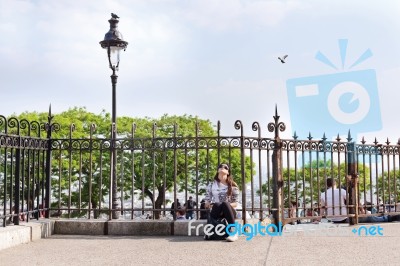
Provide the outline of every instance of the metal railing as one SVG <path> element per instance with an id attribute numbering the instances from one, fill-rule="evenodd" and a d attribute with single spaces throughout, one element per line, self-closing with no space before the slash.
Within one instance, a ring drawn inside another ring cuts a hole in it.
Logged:
<path id="1" fill-rule="evenodd" d="M 215 136 L 203 136 L 197 123 L 194 136 L 183 136 L 178 134 L 178 125 L 172 125 L 171 137 L 158 137 L 157 125 L 153 126 L 151 137 L 136 137 L 136 124 L 132 125 L 131 132 L 116 140 L 114 145 L 110 138 L 104 138 L 104 132 L 96 133 L 96 126 L 90 124 L 88 138 L 74 138 L 75 127 L 71 124 L 68 137 L 54 139 L 51 134 L 60 127 L 52 121 L 51 111 L 47 122 L 41 123 L 0 116 L 0 186 L 3 227 L 9 222 L 16 224 L 23 219 L 55 216 L 64 218 L 111 219 L 113 210 L 119 212 L 122 219 L 173 219 L 171 214 L 177 211 L 177 205 L 171 210 L 171 203 L 179 199 L 183 204 L 191 195 L 196 203 L 194 212 L 197 219 L 203 210 L 200 203 L 205 194 L 205 188 L 213 180 L 217 165 L 222 162 L 228 162 L 231 166 L 233 176 L 241 191 L 239 214 L 242 219 L 273 217 L 275 223 L 285 223 L 297 221 L 308 222 L 331 217 L 324 214 L 321 204 L 321 195 L 327 188 L 326 182 L 328 178 L 336 179 L 338 186 L 344 188 L 346 196 L 345 213 L 334 213 L 334 216 L 350 217 L 350 223 L 356 223 L 359 217 L 400 212 L 397 204 L 399 200 L 398 185 L 400 178 L 399 143 L 391 146 L 388 140 L 384 145 L 376 141 L 370 145 L 363 140 L 360 144 L 355 144 L 349 135 L 345 142 L 338 137 L 334 142 L 324 138 L 317 140 L 310 136 L 305 140 L 298 140 L 296 135 L 291 139 L 281 139 L 279 133 L 285 130 L 285 124 L 280 121 L 276 110 L 273 121 L 266 128 L 274 135 L 265 137 L 262 133 L 260 123 L 254 122 L 251 128 L 253 137 L 245 135 L 242 121 L 236 121 L 233 127 L 241 133 L 235 136 L 222 136 L 219 121 Z M 119 203 L 115 209 L 112 204 L 112 183 L 110 169 L 110 155 L 114 148 L 117 154 L 117 188 Z M 358 209 L 363 205 L 369 209 L 377 209 L 373 214 L 361 214 Z"/>
<path id="2" fill-rule="evenodd" d="M 46 164 L 50 162 L 49 153 L 49 139 L 41 138 L 41 132 L 46 130 L 49 124 L 43 123 L 41 124 L 35 121 L 19 120 L 15 118 L 8 119 L 4 116 L 0 116 L 0 156 L 0 173 L 1 213 L 0 217 L 4 226 L 11 222 L 18 225 L 20 221 L 28 221 L 32 217 L 38 218 L 44 216 L 45 206 L 49 206 L 49 190 L 44 191 L 48 182 Z"/>

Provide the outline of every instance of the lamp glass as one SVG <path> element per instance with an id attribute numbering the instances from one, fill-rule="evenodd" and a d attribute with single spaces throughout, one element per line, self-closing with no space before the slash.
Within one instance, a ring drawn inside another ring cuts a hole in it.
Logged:
<path id="1" fill-rule="evenodd" d="M 110 63 L 113 68 L 117 67 L 119 65 L 120 57 L 120 52 L 121 48 L 113 46 L 112 46 L 110 47 L 109 48 L 109 57 Z"/>

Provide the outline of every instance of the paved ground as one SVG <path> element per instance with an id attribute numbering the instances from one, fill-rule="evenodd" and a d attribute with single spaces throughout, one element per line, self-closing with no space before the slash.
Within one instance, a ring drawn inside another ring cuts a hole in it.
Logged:
<path id="1" fill-rule="evenodd" d="M 345 236 L 333 236 L 333 234 L 322 231 L 306 235 L 302 231 L 297 229 L 296 233 L 283 237 L 257 236 L 248 242 L 243 235 L 237 242 L 230 243 L 223 241 L 205 241 L 200 237 L 179 236 L 163 237 L 144 237 L 132 236 L 128 237 L 106 236 L 89 236 L 59 235 L 0 251 L 0 265 L 16 265 L 208 265 L 319 265 L 400 265 L 400 223 L 392 223 L 390 224 L 381 224 L 383 236 L 357 236 L 357 233 L 350 233 L 352 228 L 345 228 L 349 234 Z M 374 225 L 367 225 L 368 229 Z"/>

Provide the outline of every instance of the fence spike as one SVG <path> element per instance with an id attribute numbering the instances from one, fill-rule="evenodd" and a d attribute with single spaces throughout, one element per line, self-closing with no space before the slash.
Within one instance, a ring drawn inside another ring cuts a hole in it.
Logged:
<path id="1" fill-rule="evenodd" d="M 366 142 L 364 138 L 364 136 L 363 135 L 361 143 L 363 144 L 367 143 Z"/>
<path id="2" fill-rule="evenodd" d="M 174 124 L 174 137 L 176 137 L 177 133 L 178 126 L 176 122 Z"/>
<path id="3" fill-rule="evenodd" d="M 96 129 L 96 124 L 92 123 L 90 126 L 90 138 L 91 138 Z"/>
<path id="4" fill-rule="evenodd" d="M 275 121 L 275 125 L 278 125 L 279 120 L 280 116 L 278 115 L 277 106 L 276 104 L 275 109 L 275 115 L 273 117 Z"/>
<path id="5" fill-rule="evenodd" d="M 195 132 L 197 138 L 199 134 L 199 122 L 196 118 L 195 127 Z"/>
<path id="6" fill-rule="evenodd" d="M 51 104 L 49 105 L 49 109 L 48 116 L 49 118 L 52 117 L 51 108 Z"/>
<path id="7" fill-rule="evenodd" d="M 133 134 L 136 130 L 136 123 L 132 123 L 132 127 L 131 130 L 132 128 L 132 132 Z"/>
<path id="8" fill-rule="evenodd" d="M 154 139 L 155 137 L 156 133 L 155 135 L 156 131 L 157 124 L 158 123 L 154 122 L 152 128 L 152 134 Z"/>
<path id="9" fill-rule="evenodd" d="M 323 134 L 322 141 L 326 142 L 325 141 L 327 140 L 325 132 Z"/>
<path id="10" fill-rule="evenodd" d="M 347 141 L 350 142 L 351 142 L 352 139 L 350 129 L 348 130 L 348 134 Z"/>

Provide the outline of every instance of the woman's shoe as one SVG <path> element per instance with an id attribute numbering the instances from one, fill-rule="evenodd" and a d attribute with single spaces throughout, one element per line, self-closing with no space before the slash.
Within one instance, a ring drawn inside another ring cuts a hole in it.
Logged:
<path id="1" fill-rule="evenodd" d="M 238 235 L 236 234 L 232 236 L 228 236 L 226 239 L 227 242 L 236 242 L 234 241 L 238 240 Z"/>

